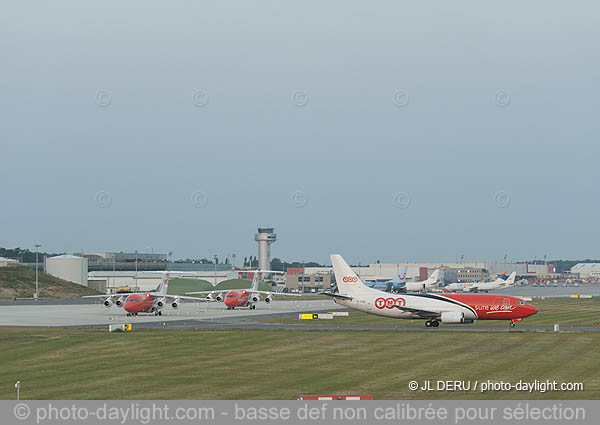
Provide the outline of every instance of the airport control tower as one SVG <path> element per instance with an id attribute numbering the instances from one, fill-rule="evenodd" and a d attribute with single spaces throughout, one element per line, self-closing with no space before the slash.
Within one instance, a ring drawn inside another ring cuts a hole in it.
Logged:
<path id="1" fill-rule="evenodd" d="M 270 270 L 270 245 L 276 241 L 276 235 L 274 232 L 274 228 L 270 227 L 258 227 L 258 232 L 255 236 L 255 239 L 258 243 L 258 255 L 259 269 L 264 270 Z"/>

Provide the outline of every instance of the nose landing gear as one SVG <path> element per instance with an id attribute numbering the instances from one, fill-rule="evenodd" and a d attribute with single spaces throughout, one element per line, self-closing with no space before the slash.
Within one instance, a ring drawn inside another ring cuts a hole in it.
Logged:
<path id="1" fill-rule="evenodd" d="M 509 326 L 512 328 L 514 328 L 516 326 L 516 322 L 520 322 L 524 319 L 520 318 L 517 318 L 519 319 L 512 319 L 510 322 Z"/>

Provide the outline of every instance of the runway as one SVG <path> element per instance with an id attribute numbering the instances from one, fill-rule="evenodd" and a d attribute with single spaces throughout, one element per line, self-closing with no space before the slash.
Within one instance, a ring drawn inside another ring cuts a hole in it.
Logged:
<path id="1" fill-rule="evenodd" d="M 163 315 L 143 314 L 133 317 L 128 317 L 123 309 L 115 306 L 106 308 L 99 302 L 92 303 L 88 302 L 30 301 L 7 302 L 0 304 L 0 327 L 41 327 L 106 326 L 110 324 L 129 323 L 136 325 L 148 323 L 160 323 L 178 321 L 190 322 L 250 318 L 261 315 L 296 314 L 303 312 L 338 310 L 342 308 L 329 299 L 304 301 L 280 301 L 276 300 L 270 303 L 260 302 L 255 310 L 239 308 L 234 310 L 227 310 L 222 302 L 183 302 L 178 309 L 174 310 L 169 306 L 163 309 Z"/>
<path id="2" fill-rule="evenodd" d="M 418 331 L 437 332 L 443 331 L 486 332 L 552 331 L 552 326 L 529 326 L 522 323 L 511 329 L 507 326 L 442 325 L 438 328 L 405 325 L 399 320 L 397 325 L 339 325 L 315 324 L 308 321 L 295 324 L 265 323 L 265 319 L 284 317 L 295 317 L 300 313 L 322 313 L 330 311 L 352 311 L 334 304 L 330 299 L 305 301 L 275 301 L 269 304 L 259 303 L 256 310 L 242 309 L 226 310 L 221 303 L 186 303 L 176 310 L 166 307 L 162 316 L 144 315 L 129 318 L 123 309 L 115 306 L 108 308 L 99 303 L 81 302 L 62 303 L 58 301 L 16 302 L 0 304 L 0 327 L 48 327 L 105 328 L 109 325 L 131 323 L 134 328 L 195 329 L 240 329 L 273 330 L 366 331 L 387 331 L 410 332 Z M 600 327 L 568 327 L 561 331 L 600 332 Z"/>

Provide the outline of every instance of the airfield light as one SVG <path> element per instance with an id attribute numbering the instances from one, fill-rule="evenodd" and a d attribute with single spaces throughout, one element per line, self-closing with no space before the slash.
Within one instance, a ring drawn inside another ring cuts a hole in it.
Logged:
<path id="1" fill-rule="evenodd" d="M 21 384 L 20 381 L 18 381 L 15 383 L 15 387 L 17 391 L 17 400 L 20 400 L 20 388 Z"/>

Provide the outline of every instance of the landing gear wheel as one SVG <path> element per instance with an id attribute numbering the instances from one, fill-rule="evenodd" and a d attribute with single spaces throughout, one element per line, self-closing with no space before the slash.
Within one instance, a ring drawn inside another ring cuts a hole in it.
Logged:
<path id="1" fill-rule="evenodd" d="M 160 313 L 158 310 L 154 312 L 155 316 L 158 316 Z"/>
<path id="2" fill-rule="evenodd" d="M 439 325 L 439 321 L 435 320 L 434 319 L 431 323 L 431 326 L 434 327 L 438 327 Z"/>
<path id="3" fill-rule="evenodd" d="M 428 321 L 425 322 L 425 326 L 427 327 L 431 327 L 432 326 L 432 322 L 428 320 Z"/>
<path id="4" fill-rule="evenodd" d="M 160 316 L 162 316 L 162 312 L 160 309 L 158 312 L 159 317 Z"/>
<path id="5" fill-rule="evenodd" d="M 131 316 L 131 313 L 128 312 L 127 315 L 128 317 Z"/>
<path id="6" fill-rule="evenodd" d="M 516 324 L 515 322 L 510 322 L 510 325 L 508 325 L 512 328 L 513 328 L 517 325 Z"/>

